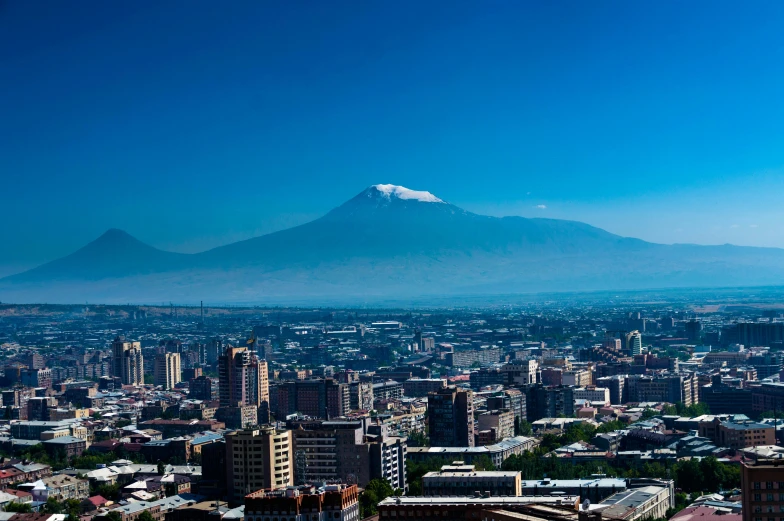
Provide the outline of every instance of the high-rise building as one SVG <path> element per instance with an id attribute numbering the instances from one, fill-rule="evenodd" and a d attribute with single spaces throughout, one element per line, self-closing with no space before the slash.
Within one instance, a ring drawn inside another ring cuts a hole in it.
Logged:
<path id="1" fill-rule="evenodd" d="M 240 505 L 247 494 L 262 489 L 278 489 L 293 485 L 294 474 L 290 464 L 293 460 L 291 431 L 277 431 L 271 426 L 258 429 L 239 430 L 225 435 L 226 445 L 228 501 L 233 505 Z"/>
<path id="2" fill-rule="evenodd" d="M 212 400 L 212 379 L 203 375 L 189 381 L 189 399 L 199 400 L 203 400 L 207 401 Z"/>
<path id="3" fill-rule="evenodd" d="M 672 373 L 668 374 L 662 374 L 655 377 L 638 375 L 629 376 L 625 382 L 625 387 L 628 391 L 627 397 L 629 402 L 663 402 L 676 403 L 681 402 L 685 405 L 689 406 L 699 402 L 699 380 L 693 373 Z"/>
<path id="4" fill-rule="evenodd" d="M 221 340 L 217 338 L 214 338 L 209 341 L 201 345 L 203 352 L 200 357 L 205 364 L 210 365 L 216 363 L 223 352 L 223 348 Z"/>
<path id="5" fill-rule="evenodd" d="M 267 363 L 260 359 L 246 347 L 233 347 L 229 346 L 219 358 L 219 390 L 221 407 L 233 407 L 245 405 L 252 405 L 262 408 L 269 408 L 269 387 Z"/>
<path id="6" fill-rule="evenodd" d="M 163 387 L 163 389 L 173 389 L 181 380 L 181 365 L 180 354 L 175 352 L 169 352 L 156 355 L 154 371 L 154 385 Z"/>
<path id="7" fill-rule="evenodd" d="M 575 413 L 574 406 L 573 388 L 565 386 L 545 386 L 541 384 L 526 386 L 526 403 L 527 421 L 532 422 L 545 418 L 570 417 Z"/>
<path id="8" fill-rule="evenodd" d="M 609 389 L 610 395 L 610 403 L 614 405 L 618 405 L 626 403 L 628 401 L 627 396 L 627 390 L 625 387 L 626 375 L 614 375 L 602 377 L 597 379 L 597 385 Z"/>
<path id="9" fill-rule="evenodd" d="M 701 322 L 697 320 L 693 319 L 684 324 L 685 333 L 687 338 L 690 342 L 699 342 L 702 335 L 702 331 L 703 327 Z"/>
<path id="10" fill-rule="evenodd" d="M 35 388 L 49 388 L 52 384 L 52 371 L 49 369 L 21 369 L 20 374 L 20 380 L 23 385 Z"/>
<path id="11" fill-rule="evenodd" d="M 351 398 L 350 385 L 338 382 L 332 378 L 322 379 L 314 379 L 283 382 L 277 389 L 277 415 L 281 418 L 296 412 L 314 418 L 336 418 L 346 415 L 351 409 Z M 372 388 L 368 392 L 373 393 Z"/>
<path id="12" fill-rule="evenodd" d="M 521 385 L 534 384 L 541 381 L 541 375 L 538 361 L 534 360 L 528 360 L 516 359 L 501 367 L 501 372 L 506 375 L 506 385 Z"/>
<path id="13" fill-rule="evenodd" d="M 387 424 L 372 425 L 369 418 L 356 419 L 333 421 L 311 420 L 294 420 L 287 422 L 287 428 L 291 430 L 294 441 L 295 483 L 302 484 L 313 482 L 338 481 L 365 487 L 371 479 L 384 479 L 394 488 L 406 489 L 405 474 L 406 437 L 390 436 Z"/>
<path id="14" fill-rule="evenodd" d="M 446 447 L 474 447 L 474 424 L 473 391 L 465 390 L 452 386 L 428 394 L 428 417 L 431 446 Z"/>
<path id="15" fill-rule="evenodd" d="M 113 342 L 112 347 L 113 356 L 112 367 L 114 376 L 119 377 L 123 385 L 142 385 L 144 382 L 144 366 L 141 346 L 140 342 L 127 342 L 124 337 L 118 335 Z"/>
<path id="16" fill-rule="evenodd" d="M 479 431 L 490 431 L 491 444 L 497 441 L 501 441 L 514 436 L 514 429 L 515 417 L 513 412 L 508 409 L 503 409 L 499 410 L 490 410 L 480 413 L 477 418 Z"/>
<path id="17" fill-rule="evenodd" d="M 636 330 L 631 332 L 626 335 L 626 346 L 628 351 L 631 356 L 642 354 L 642 334 Z"/>
<path id="18" fill-rule="evenodd" d="M 784 502 L 781 497 L 784 492 L 784 459 L 757 459 L 753 461 L 746 461 L 741 463 L 741 481 L 742 509 L 743 521 L 764 521 L 781 519 L 784 514 Z"/>

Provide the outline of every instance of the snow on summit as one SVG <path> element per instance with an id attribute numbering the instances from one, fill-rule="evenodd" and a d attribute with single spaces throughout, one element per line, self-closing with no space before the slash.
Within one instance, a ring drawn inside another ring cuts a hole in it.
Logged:
<path id="1" fill-rule="evenodd" d="M 390 184 L 378 184 L 373 186 L 383 197 L 390 199 L 393 197 L 404 200 L 416 200 L 422 202 L 431 202 L 442 203 L 443 201 L 429 192 L 412 190 L 404 187 Z"/>

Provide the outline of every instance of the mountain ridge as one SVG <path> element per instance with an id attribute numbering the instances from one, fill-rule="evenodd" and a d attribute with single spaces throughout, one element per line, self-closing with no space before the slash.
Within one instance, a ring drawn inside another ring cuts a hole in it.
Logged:
<path id="1" fill-rule="evenodd" d="M 348 299 L 503 291 L 524 293 L 556 290 L 635 289 L 720 285 L 769 285 L 784 282 L 784 249 L 721 245 L 659 244 L 614 234 L 582 222 L 543 218 L 494 217 L 471 213 L 431 194 L 394 185 L 372 185 L 319 218 L 301 225 L 188 255 L 157 249 L 118 229 L 111 229 L 75 252 L 22 273 L 0 279 L 1 301 L 95 301 L 114 302 L 211 299 L 226 302 L 275 302 L 291 298 L 312 299 L 344 295 Z"/>

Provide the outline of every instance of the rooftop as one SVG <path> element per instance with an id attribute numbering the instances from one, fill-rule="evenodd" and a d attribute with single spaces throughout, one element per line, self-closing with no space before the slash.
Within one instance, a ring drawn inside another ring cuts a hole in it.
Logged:
<path id="1" fill-rule="evenodd" d="M 400 496 L 389 497 L 380 502 L 378 506 L 393 506 L 398 505 L 402 506 L 451 505 L 459 506 L 464 505 L 491 506 L 516 505 L 520 505 L 540 503 L 559 504 L 576 504 L 579 500 L 579 496 L 563 495 L 559 496 L 506 496 L 472 497 L 463 496 L 459 497 L 434 497 Z"/>

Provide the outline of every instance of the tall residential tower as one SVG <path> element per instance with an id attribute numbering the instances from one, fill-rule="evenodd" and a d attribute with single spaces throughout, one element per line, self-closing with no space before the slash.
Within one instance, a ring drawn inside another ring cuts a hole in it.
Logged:
<path id="1" fill-rule="evenodd" d="M 114 376 L 119 377 L 123 385 L 142 385 L 144 382 L 144 367 L 141 347 L 140 342 L 127 342 L 123 336 L 117 336 L 112 344 L 112 350 L 113 354 L 112 367 Z"/>

